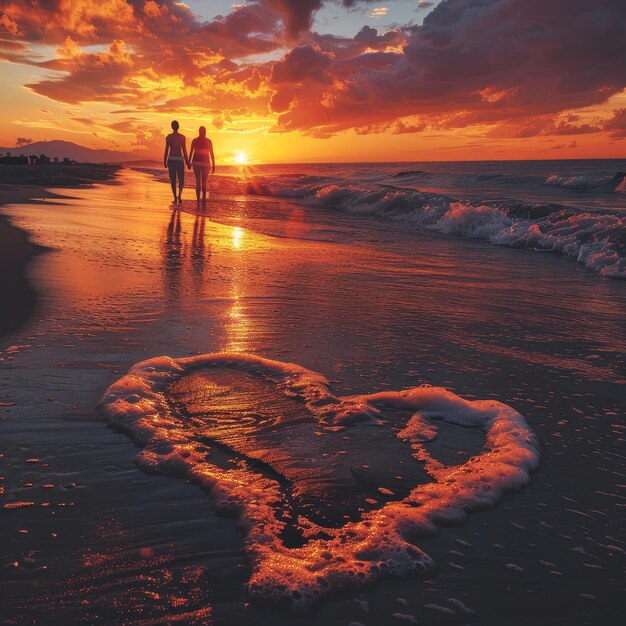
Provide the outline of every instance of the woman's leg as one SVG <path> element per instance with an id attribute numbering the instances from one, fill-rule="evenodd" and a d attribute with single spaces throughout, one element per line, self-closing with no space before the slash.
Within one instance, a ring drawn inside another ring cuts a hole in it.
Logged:
<path id="1" fill-rule="evenodd" d="M 193 165 L 194 175 L 195 175 L 196 189 L 196 196 L 198 203 L 200 200 L 201 178 L 201 170 L 202 168 L 197 165 Z"/>
<path id="2" fill-rule="evenodd" d="M 202 168 L 202 191 L 203 199 L 206 199 L 206 190 L 208 174 L 210 169 L 206 166 Z"/>

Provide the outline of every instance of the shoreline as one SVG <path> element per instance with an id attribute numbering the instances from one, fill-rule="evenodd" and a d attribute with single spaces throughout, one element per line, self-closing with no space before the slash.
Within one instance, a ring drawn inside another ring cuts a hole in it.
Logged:
<path id="1" fill-rule="evenodd" d="M 29 233 L 14 225 L 9 214 L 0 210 L 0 294 L 11 294 L 0 311 L 0 338 L 18 330 L 31 316 L 37 306 L 37 292 L 31 285 L 26 274 L 28 266 L 35 257 L 49 249 L 31 241 Z M 121 166 L 113 165 L 81 165 L 69 167 L 56 166 L 0 166 L 0 209 L 7 205 L 35 202 L 46 204 L 52 199 L 64 197 L 47 190 L 51 188 L 79 188 L 90 187 L 97 183 L 113 182 Z M 45 199 L 38 199 L 45 194 Z"/>

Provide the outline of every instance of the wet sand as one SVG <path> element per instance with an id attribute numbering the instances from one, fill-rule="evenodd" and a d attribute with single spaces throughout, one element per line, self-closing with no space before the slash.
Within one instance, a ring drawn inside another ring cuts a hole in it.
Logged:
<path id="1" fill-rule="evenodd" d="M 26 268 L 30 260 L 46 249 L 32 243 L 27 233 L 12 226 L 7 216 L 0 214 L 0 293 L 3 297 L 3 304 L 0 308 L 0 336 L 17 329 L 27 322 L 36 305 L 36 294 L 26 277 Z M 41 197 L 43 202 L 54 201 L 55 195 L 44 188 L 63 186 L 76 188 L 90 185 L 97 181 L 103 181 L 112 179 L 119 166 L 86 165 L 69 167 L 54 165 L 48 166 L 0 166 L 0 205 L 28 202 Z"/>
<path id="2" fill-rule="evenodd" d="M 357 222 L 274 199 L 217 196 L 200 215 L 189 202 L 182 213 L 170 211 L 168 187 L 134 171 L 121 173 L 122 185 L 75 191 L 55 206 L 13 205 L 6 209 L 15 225 L 31 233 L 34 242 L 55 249 L 33 260 L 29 274 L 41 297 L 41 309 L 28 325 L 2 339 L 0 415 L 3 506 L 1 614 L 5 622 L 133 624 L 161 623 L 300 624 L 401 623 L 411 617 L 428 624 L 619 624 L 624 561 L 623 514 L 623 400 L 626 296 L 623 285 L 561 259 L 467 241 L 454 241 L 367 219 Z M 131 464 L 137 450 L 125 435 L 106 429 L 95 408 L 106 388 L 140 360 L 161 355 L 182 356 L 223 351 L 245 352 L 302 365 L 327 376 L 339 394 L 368 393 L 429 383 L 444 386 L 465 397 L 500 400 L 520 410 L 539 437 L 544 456 L 530 486 L 420 545 L 436 562 L 440 572 L 430 580 L 386 578 L 369 588 L 338 593 L 308 615 L 295 617 L 286 608 L 252 604 L 245 591 L 249 573 L 235 519 L 216 515 L 205 492 L 176 478 L 146 474 Z"/>
<path id="3" fill-rule="evenodd" d="M 0 217 L 0 293 L 4 302 L 0 308 L 0 336 L 10 331 L 14 331 L 27 321 L 34 308 L 36 299 L 35 292 L 27 281 L 25 274 L 26 264 L 43 249 L 30 242 L 26 233 L 14 227 L 6 220 Z"/>

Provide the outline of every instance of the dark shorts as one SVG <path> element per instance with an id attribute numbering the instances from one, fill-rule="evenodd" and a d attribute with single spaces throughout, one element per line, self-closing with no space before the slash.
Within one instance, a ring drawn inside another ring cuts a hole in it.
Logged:
<path id="1" fill-rule="evenodd" d="M 173 183 L 178 176 L 178 180 L 182 182 L 184 181 L 184 161 L 180 160 L 181 161 L 169 159 L 168 162 L 168 168 L 170 179 Z"/>

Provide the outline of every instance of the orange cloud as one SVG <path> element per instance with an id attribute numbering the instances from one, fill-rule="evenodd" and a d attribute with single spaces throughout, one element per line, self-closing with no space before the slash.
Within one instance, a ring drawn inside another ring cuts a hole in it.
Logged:
<path id="1" fill-rule="evenodd" d="M 109 36 L 119 36 L 120 32 L 132 28 L 135 8 L 126 0 L 54 0 L 50 1 L 34 0 L 30 2 L 7 2 L 3 8 L 3 18 L 6 17 L 19 27 L 20 31 L 27 40 L 60 43 L 68 34 L 84 42 L 94 42 L 106 40 Z"/>
<path id="2" fill-rule="evenodd" d="M 7 14 L 3 14 L 0 18 L 0 25 L 9 33 L 14 36 L 18 36 L 20 33 L 16 22 Z"/>

